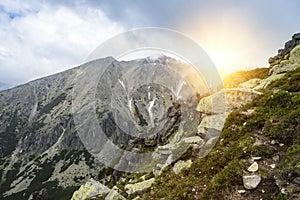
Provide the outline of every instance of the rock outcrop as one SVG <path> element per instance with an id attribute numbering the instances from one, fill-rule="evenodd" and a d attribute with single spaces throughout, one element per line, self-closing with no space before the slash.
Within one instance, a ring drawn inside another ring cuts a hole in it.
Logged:
<path id="1" fill-rule="evenodd" d="M 269 58 L 269 63 L 271 67 L 273 67 L 279 64 L 283 61 L 288 59 L 289 58 L 289 54 L 293 48 L 300 44 L 300 33 L 299 33 L 292 35 L 292 39 L 285 43 L 284 48 L 278 50 L 278 54 L 276 56 Z"/>

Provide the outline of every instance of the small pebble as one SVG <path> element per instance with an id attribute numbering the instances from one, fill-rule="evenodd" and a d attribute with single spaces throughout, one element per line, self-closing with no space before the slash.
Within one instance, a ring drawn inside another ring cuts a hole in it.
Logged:
<path id="1" fill-rule="evenodd" d="M 273 164 L 269 165 L 273 170 L 276 166 L 276 164 Z"/>
<path id="2" fill-rule="evenodd" d="M 277 155 L 271 158 L 276 162 L 279 161 L 280 158 L 279 155 Z"/>
<path id="3" fill-rule="evenodd" d="M 240 194 L 243 194 L 247 191 L 245 190 L 238 190 L 239 195 Z"/>
<path id="4" fill-rule="evenodd" d="M 271 143 L 273 145 L 276 143 L 275 140 L 272 140 Z"/>
<path id="5" fill-rule="evenodd" d="M 255 161 L 261 160 L 261 157 L 252 157 L 252 160 Z"/>
<path id="6" fill-rule="evenodd" d="M 252 163 L 251 165 L 247 170 L 250 172 L 256 172 L 258 169 L 258 163 L 256 162 Z"/>

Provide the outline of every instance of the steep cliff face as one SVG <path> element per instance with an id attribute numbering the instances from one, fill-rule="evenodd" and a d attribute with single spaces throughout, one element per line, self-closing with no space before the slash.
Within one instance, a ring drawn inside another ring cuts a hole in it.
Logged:
<path id="1" fill-rule="evenodd" d="M 141 152 L 146 152 L 166 143 L 172 135 L 178 131 L 181 116 L 180 109 L 187 109 L 191 111 L 183 114 L 193 116 L 198 120 L 196 110 L 191 108 L 197 104 L 195 93 L 187 88 L 187 84 L 182 84 L 180 76 L 169 80 L 167 84 L 172 85 L 171 90 L 161 84 L 152 84 L 151 81 L 155 79 L 159 82 L 168 76 L 168 71 L 161 70 L 170 65 L 178 70 L 184 70 L 186 65 L 166 57 L 162 57 L 155 60 L 151 59 L 143 59 L 126 62 L 120 62 L 110 57 L 93 61 L 73 69 L 28 83 L 9 90 L 0 92 L 0 173 L 1 179 L 0 198 L 11 199 L 20 199 L 37 198 L 37 196 L 44 196 L 43 198 L 57 199 L 71 195 L 75 188 L 79 187 L 83 182 L 92 178 L 96 179 L 103 165 L 96 160 L 89 152 L 96 149 L 88 149 L 88 152 L 79 135 L 75 123 L 84 123 L 91 115 L 81 121 L 74 121 L 74 112 L 86 111 L 87 105 L 83 103 L 91 92 L 96 91 L 94 97 L 95 113 L 100 126 L 109 140 L 122 149 L 130 150 L 137 149 Z M 138 124 L 138 128 L 147 130 L 151 137 L 141 138 L 126 134 L 126 129 L 133 124 L 124 124 L 120 129 L 115 118 L 121 120 L 129 116 Z M 136 88 L 129 99 L 123 95 L 122 87 L 130 88 L 135 85 L 139 85 L 139 80 L 148 80 L 149 83 Z M 198 83 L 193 81 L 197 78 L 185 71 L 183 76 L 188 79 L 195 89 Z M 108 147 L 102 152 L 103 146 L 97 144 L 98 155 L 107 156 L 107 152 L 111 153 Z M 135 75 L 136 79 L 127 78 L 120 80 L 121 76 L 128 72 Z M 119 116 L 115 117 L 112 109 L 118 109 Z M 101 77 L 97 78 L 103 68 L 106 68 Z M 129 161 L 134 158 L 124 156 L 125 161 Z M 92 81 L 92 77 L 99 80 L 98 84 Z M 149 69 L 155 69 L 149 73 L 144 71 Z M 160 128 L 159 134 L 150 134 L 156 132 Z M 196 92 L 201 93 L 208 92 L 204 90 Z M 115 165 L 121 165 L 117 159 Z M 165 125 L 159 128 L 159 124 Z M 87 134 L 91 131 L 87 130 Z"/>

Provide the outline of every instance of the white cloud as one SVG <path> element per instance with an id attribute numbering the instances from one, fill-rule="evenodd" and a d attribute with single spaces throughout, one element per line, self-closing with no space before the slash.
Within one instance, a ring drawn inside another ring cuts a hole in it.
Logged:
<path id="1" fill-rule="evenodd" d="M 16 84 L 70 68 L 84 61 L 90 52 L 102 42 L 116 34 L 124 31 L 124 28 L 119 24 L 111 20 L 99 9 L 83 5 L 71 7 L 63 6 L 56 6 L 48 4 L 40 4 L 34 3 L 30 5 L 21 3 L 9 3 L 13 1 L 4 1 L 0 3 L 0 81 L 12 84 Z"/>

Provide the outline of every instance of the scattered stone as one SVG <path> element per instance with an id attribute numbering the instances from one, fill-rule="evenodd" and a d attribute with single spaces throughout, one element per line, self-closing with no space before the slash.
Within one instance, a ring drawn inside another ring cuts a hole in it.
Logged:
<path id="1" fill-rule="evenodd" d="M 133 184 L 129 184 L 125 185 L 125 187 L 126 193 L 130 195 L 131 194 L 142 191 L 151 187 L 155 180 L 155 178 L 151 178 L 151 179 L 141 182 Z"/>
<path id="2" fill-rule="evenodd" d="M 243 176 L 243 182 L 245 189 L 254 189 L 258 186 L 261 181 L 261 177 L 258 175 L 245 175 L 247 176 Z"/>
<path id="3" fill-rule="evenodd" d="M 256 140 L 253 145 L 255 146 L 259 146 L 263 144 L 264 143 L 260 140 L 256 138 Z"/>
<path id="4" fill-rule="evenodd" d="M 272 140 L 271 143 L 271 145 L 275 145 L 276 141 L 275 143 L 275 140 Z"/>
<path id="5" fill-rule="evenodd" d="M 279 155 L 276 155 L 272 157 L 272 160 L 276 161 L 275 162 L 279 161 L 280 158 Z"/>
<path id="6" fill-rule="evenodd" d="M 239 195 L 240 194 L 243 194 L 247 191 L 245 190 L 238 190 Z"/>
<path id="7" fill-rule="evenodd" d="M 258 169 L 258 163 L 256 162 L 252 163 L 251 165 L 247 170 L 250 172 L 256 172 Z"/>
<path id="8" fill-rule="evenodd" d="M 191 160 L 183 161 L 181 160 L 176 163 L 175 164 L 173 168 L 173 170 L 175 174 L 179 174 L 182 169 L 187 169 L 191 167 L 192 163 L 192 162 Z"/>
<path id="9" fill-rule="evenodd" d="M 265 190 L 262 189 L 261 192 L 264 193 L 265 193 Z"/>
<path id="10" fill-rule="evenodd" d="M 252 160 L 255 161 L 261 160 L 261 157 L 252 157 Z"/>
<path id="11" fill-rule="evenodd" d="M 279 146 L 282 147 L 285 145 L 282 143 L 280 143 Z"/>
<path id="12" fill-rule="evenodd" d="M 276 165 L 277 164 L 273 164 L 269 165 L 272 169 L 275 169 Z"/>
<path id="13" fill-rule="evenodd" d="M 247 116 L 247 117 L 252 116 L 255 111 L 254 109 L 249 109 L 246 111 L 245 111 L 241 113 Z"/>

